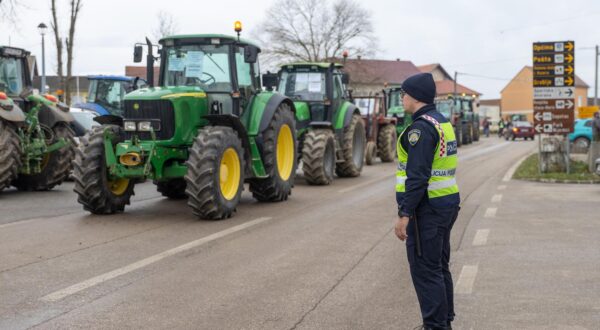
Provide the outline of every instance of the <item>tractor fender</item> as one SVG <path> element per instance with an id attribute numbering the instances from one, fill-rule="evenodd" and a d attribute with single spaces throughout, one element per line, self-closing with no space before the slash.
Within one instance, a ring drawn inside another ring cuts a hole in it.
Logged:
<path id="1" fill-rule="evenodd" d="M 44 103 L 38 114 L 38 118 L 40 123 L 52 128 L 55 124 L 63 122 L 69 123 L 74 121 L 74 117 L 68 111 L 68 106 L 66 111 L 62 110 L 65 106 L 63 105 L 50 104 Z"/>
<path id="2" fill-rule="evenodd" d="M 334 129 L 338 130 L 342 130 L 349 125 L 351 121 L 354 114 L 360 114 L 360 110 L 353 104 L 349 102 L 345 102 L 342 106 L 336 118 L 335 123 Z"/>
<path id="3" fill-rule="evenodd" d="M 18 105 L 9 99 L 8 102 L 4 102 L 0 103 L 0 118 L 1 118 L 7 121 L 14 122 L 22 122 L 26 119 L 25 115 Z"/>
<path id="4" fill-rule="evenodd" d="M 285 103 L 289 105 L 291 110 L 295 113 L 295 107 L 292 101 L 288 98 L 278 93 L 259 93 L 253 98 L 253 102 L 251 107 L 251 111 L 248 115 L 247 127 L 248 134 L 255 137 L 267 129 L 270 122 L 280 104 Z"/>

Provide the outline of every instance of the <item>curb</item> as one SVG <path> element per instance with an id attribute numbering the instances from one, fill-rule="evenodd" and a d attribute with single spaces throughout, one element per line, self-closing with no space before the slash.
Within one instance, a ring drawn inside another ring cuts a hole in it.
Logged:
<path id="1" fill-rule="evenodd" d="M 517 179 L 514 180 L 516 180 L 533 182 L 550 183 L 572 184 L 600 184 L 600 179 L 598 180 L 570 180 L 554 179 L 538 178 L 540 179 L 526 178 L 521 178 Z"/>

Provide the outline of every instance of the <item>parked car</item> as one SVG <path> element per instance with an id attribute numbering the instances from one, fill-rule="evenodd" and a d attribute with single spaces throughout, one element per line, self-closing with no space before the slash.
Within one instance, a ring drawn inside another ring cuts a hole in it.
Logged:
<path id="1" fill-rule="evenodd" d="M 522 138 L 525 140 L 529 139 L 534 140 L 535 135 L 535 131 L 532 124 L 526 121 L 514 121 L 509 129 L 505 131 L 505 139 L 508 140 L 510 139 L 514 141 L 517 138 Z"/>
<path id="2" fill-rule="evenodd" d="M 589 148 L 592 137 L 592 119 L 576 119 L 574 126 L 574 132 L 569 135 L 569 140 L 575 148 L 582 150 L 586 150 Z"/>

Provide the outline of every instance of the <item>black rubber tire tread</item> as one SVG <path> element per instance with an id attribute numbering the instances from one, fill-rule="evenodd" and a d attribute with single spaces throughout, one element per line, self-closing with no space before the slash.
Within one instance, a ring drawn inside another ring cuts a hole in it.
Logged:
<path id="1" fill-rule="evenodd" d="M 366 148 L 366 138 L 364 124 L 362 117 L 358 114 L 354 114 L 348 126 L 344 128 L 344 135 L 341 144 L 343 152 L 343 160 L 345 161 L 336 164 L 336 174 L 340 177 L 357 177 L 360 175 L 364 163 L 361 157 L 361 164 L 354 164 L 353 153 L 354 149 L 353 140 L 355 130 L 361 130 L 363 139 L 363 148 Z M 364 155 L 364 150 L 362 150 L 360 155 Z"/>
<path id="2" fill-rule="evenodd" d="M 480 140 L 480 129 L 478 124 L 474 124 L 476 125 L 473 125 L 473 142 L 476 142 Z"/>
<path id="3" fill-rule="evenodd" d="M 125 205 L 129 205 L 131 196 L 134 195 L 134 180 L 130 180 L 126 191 L 121 195 L 114 195 L 107 186 L 107 173 L 104 149 L 104 129 L 112 130 L 113 134 L 118 137 L 111 142 L 115 145 L 124 140 L 122 128 L 114 125 L 94 126 L 85 136 L 80 139 L 79 148 L 76 149 L 76 155 L 73 164 L 74 191 L 78 196 L 78 202 L 82 204 L 84 209 L 94 214 L 111 214 L 124 211 Z"/>
<path id="4" fill-rule="evenodd" d="M 297 166 L 297 159 L 296 155 L 297 149 L 295 122 L 295 117 L 288 104 L 281 103 L 276 110 L 267 128 L 262 134 L 263 142 L 262 157 L 265 170 L 269 177 L 262 179 L 254 179 L 249 182 L 249 188 L 252 193 L 254 198 L 262 202 L 277 202 L 286 200 L 291 193 L 294 183 L 294 179 Z M 294 147 L 294 157 L 291 175 L 286 181 L 280 177 L 277 166 L 277 138 L 281 127 L 287 123 L 291 130 Z"/>
<path id="5" fill-rule="evenodd" d="M 188 204 L 192 209 L 193 214 L 204 220 L 219 220 L 231 217 L 239 202 L 243 188 L 244 176 L 244 155 L 240 139 L 235 131 L 231 127 L 216 126 L 202 128 L 189 151 L 189 157 L 186 163 L 188 170 L 184 178 L 187 184 L 185 192 L 188 197 Z M 229 147 L 236 149 L 240 163 L 240 180 L 239 189 L 236 195 L 232 200 L 228 200 L 223 197 L 220 188 L 220 165 L 222 156 Z"/>
<path id="6" fill-rule="evenodd" d="M 378 135 L 377 146 L 378 155 L 382 161 L 385 163 L 394 161 L 396 154 L 396 141 L 397 139 L 395 126 L 391 125 L 384 125 L 380 130 Z"/>
<path id="7" fill-rule="evenodd" d="M 468 124 L 462 126 L 462 144 L 465 145 L 470 144 L 471 142 L 471 138 L 470 133 L 471 131 L 469 123 L 466 123 Z"/>
<path id="8" fill-rule="evenodd" d="M 184 199 L 188 197 L 185 192 L 186 186 L 186 181 L 182 178 L 176 178 L 178 179 L 173 179 L 165 181 L 154 181 L 154 183 L 157 187 L 157 191 L 161 193 L 161 195 L 170 199 Z"/>
<path id="9" fill-rule="evenodd" d="M 19 169 L 22 163 L 21 158 L 21 154 L 20 139 L 13 124 L 0 119 L 0 191 L 10 186 L 11 182 L 18 176 Z"/>
<path id="10" fill-rule="evenodd" d="M 457 143 L 457 147 L 461 147 L 463 145 L 462 134 L 462 125 L 459 125 L 454 127 L 455 136 Z"/>
<path id="11" fill-rule="evenodd" d="M 370 141 L 368 143 L 367 141 L 367 146 L 365 152 L 365 163 L 370 166 L 371 164 L 372 166 L 374 162 L 376 157 L 376 146 L 374 142 Z"/>
<path id="12" fill-rule="evenodd" d="M 335 167 L 335 142 L 333 132 L 328 129 L 311 129 L 304 135 L 303 152 L 303 157 L 302 155 L 304 177 L 310 185 L 329 185 L 333 180 L 334 168 L 326 169 L 324 160 L 328 144 L 329 146 L 329 152 L 331 153 L 332 161 L 332 167 Z"/>
<path id="13" fill-rule="evenodd" d="M 39 174 L 27 175 L 21 174 L 11 183 L 21 191 L 43 191 L 50 190 L 56 186 L 61 184 L 68 178 L 72 171 L 73 167 L 72 163 L 75 157 L 76 142 L 74 138 L 75 134 L 67 124 L 63 123 L 58 123 L 52 129 L 55 137 L 53 143 L 59 138 L 63 138 L 67 141 L 68 145 L 51 153 L 48 162 Z"/>

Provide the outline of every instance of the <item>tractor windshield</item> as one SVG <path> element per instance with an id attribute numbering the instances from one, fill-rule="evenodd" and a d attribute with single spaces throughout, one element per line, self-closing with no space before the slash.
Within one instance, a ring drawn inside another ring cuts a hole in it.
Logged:
<path id="1" fill-rule="evenodd" d="M 230 71 L 229 54 L 229 45 L 183 45 L 179 46 L 166 47 L 165 52 L 166 56 L 165 69 L 163 69 L 164 79 L 164 85 L 169 86 L 197 86 L 208 92 L 231 92 L 232 88 Z"/>
<path id="2" fill-rule="evenodd" d="M 5 92 L 10 95 L 19 95 L 23 90 L 23 64 L 21 59 L 9 57 L 0 57 L 0 91 Z"/>
<path id="3" fill-rule="evenodd" d="M 451 117 L 452 111 L 452 101 L 446 100 L 447 101 L 442 101 L 436 102 L 436 107 L 437 111 L 441 113 L 444 117 L 448 119 Z"/>
<path id="4" fill-rule="evenodd" d="M 369 115 L 374 113 L 376 104 L 377 103 L 375 98 L 355 98 L 355 103 L 358 107 L 359 108 L 362 115 Z"/>
<path id="5" fill-rule="evenodd" d="M 130 84 L 130 82 L 118 80 L 90 80 L 90 84 L 88 92 L 88 97 L 87 101 L 90 103 L 96 103 L 107 109 L 112 115 L 122 115 L 123 103 L 124 96 L 127 92 L 127 88 Z"/>
<path id="6" fill-rule="evenodd" d="M 296 100 L 311 101 L 324 101 L 326 94 L 326 87 L 325 78 L 326 74 L 323 72 L 293 72 L 283 71 L 278 90 L 279 91 L 289 97 Z"/>

